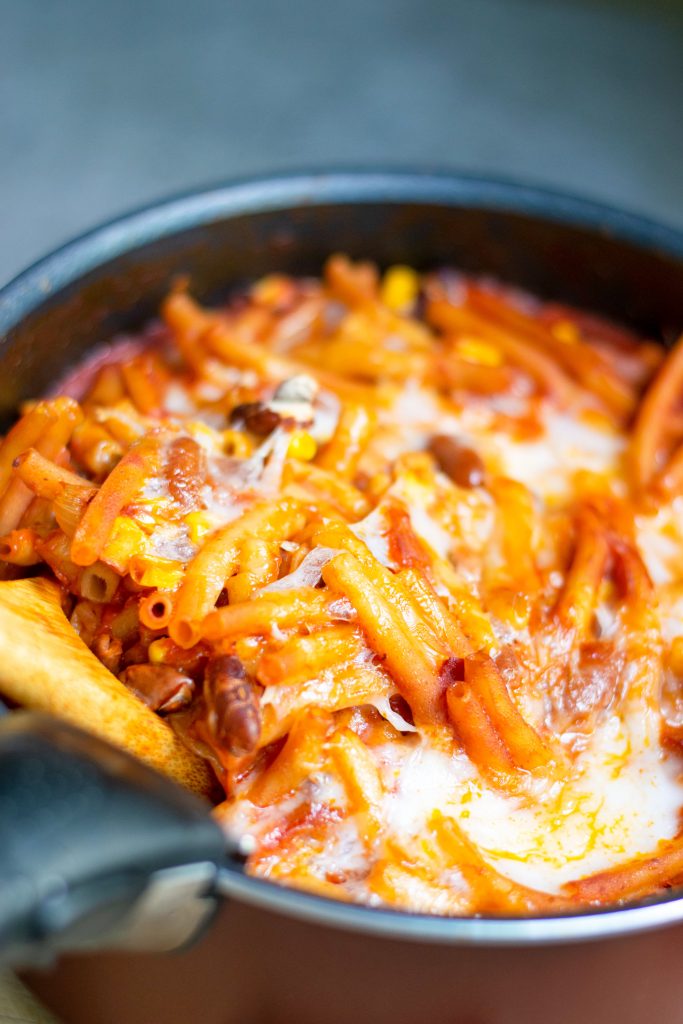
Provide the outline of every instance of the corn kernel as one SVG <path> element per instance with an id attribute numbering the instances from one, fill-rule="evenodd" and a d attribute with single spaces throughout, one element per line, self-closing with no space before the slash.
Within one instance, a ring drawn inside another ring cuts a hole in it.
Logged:
<path id="1" fill-rule="evenodd" d="M 192 544 L 199 545 L 207 534 L 213 529 L 214 524 L 210 517 L 204 512 L 200 511 L 196 511 L 188 514 L 185 518 L 185 522 L 188 528 L 189 538 Z"/>
<path id="2" fill-rule="evenodd" d="M 598 590 L 598 603 L 609 604 L 614 604 L 618 599 L 618 592 L 615 584 L 612 580 L 606 579 L 600 582 Z"/>
<path id="3" fill-rule="evenodd" d="M 366 493 L 370 499 L 379 499 L 389 487 L 392 482 L 391 478 L 388 473 L 382 471 L 373 475 L 368 482 Z"/>
<path id="4" fill-rule="evenodd" d="M 253 453 L 253 443 L 246 433 L 232 429 L 227 429 L 222 432 L 222 439 L 223 449 L 226 454 L 240 458 L 247 458 Z"/>
<path id="5" fill-rule="evenodd" d="M 190 431 L 192 436 L 201 446 L 217 452 L 222 451 L 222 432 L 217 430 L 205 423 L 196 420 L 192 422 Z"/>
<path id="6" fill-rule="evenodd" d="M 146 534 L 129 516 L 117 516 L 111 534 L 102 554 L 102 560 L 121 573 L 127 572 L 131 557 L 144 555 L 147 549 L 148 540 Z"/>
<path id="7" fill-rule="evenodd" d="M 162 637 L 153 641 L 148 648 L 148 658 L 151 664 L 159 664 L 164 662 L 169 652 L 173 642 L 167 637 Z"/>
<path id="8" fill-rule="evenodd" d="M 609 493 L 611 489 L 609 477 L 604 473 L 597 473 L 593 471 L 584 469 L 579 469 L 572 475 L 573 483 L 577 493 L 581 495 L 587 495 Z"/>
<path id="9" fill-rule="evenodd" d="M 292 434 L 287 453 L 289 457 L 298 459 L 304 461 L 309 461 L 313 459 L 317 451 L 317 445 L 314 439 L 307 431 L 301 430 L 295 430 Z"/>
<path id="10" fill-rule="evenodd" d="M 502 586 L 492 590 L 489 595 L 488 600 L 489 611 L 498 619 L 515 629 L 525 628 L 528 624 L 531 611 L 531 604 L 529 595 Z"/>
<path id="11" fill-rule="evenodd" d="M 139 573 L 137 581 L 141 586 L 162 590 L 174 590 L 180 583 L 184 574 L 182 566 L 169 560 L 150 561 L 147 565 L 143 559 L 139 561 Z"/>
<path id="12" fill-rule="evenodd" d="M 612 415 L 601 409 L 593 409 L 587 408 L 582 410 L 579 416 L 580 421 L 593 428 L 605 431 L 607 433 L 614 433 L 614 420 Z"/>
<path id="13" fill-rule="evenodd" d="M 381 286 L 380 296 L 382 303 L 394 312 L 400 312 L 410 307 L 417 297 L 419 286 L 419 278 L 416 272 L 408 266 L 396 265 L 389 268 L 384 275 Z"/>
<path id="14" fill-rule="evenodd" d="M 502 365 L 502 354 L 493 344 L 475 337 L 465 336 L 458 339 L 456 346 L 457 354 L 466 361 L 480 365 L 492 367 L 496 367 Z"/>
<path id="15" fill-rule="evenodd" d="M 287 296 L 288 292 L 292 292 L 292 283 L 286 276 L 275 274 L 265 276 L 256 282 L 252 288 L 252 296 L 256 302 L 268 306 L 275 306 Z"/>
<path id="16" fill-rule="evenodd" d="M 579 330 L 575 324 L 568 320 L 561 320 L 553 325 L 552 332 L 559 340 L 568 343 L 577 343 L 580 339 L 580 334 Z"/>

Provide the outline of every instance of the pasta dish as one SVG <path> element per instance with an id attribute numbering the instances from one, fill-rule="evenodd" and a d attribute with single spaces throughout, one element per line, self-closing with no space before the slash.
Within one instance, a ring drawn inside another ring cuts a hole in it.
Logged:
<path id="1" fill-rule="evenodd" d="M 6 587 L 25 577 L 51 578 L 71 627 L 111 675 L 108 685 L 145 706 L 143 718 L 182 740 L 182 757 L 206 759 L 225 792 L 213 812 L 225 829 L 249 838 L 249 873 L 344 900 L 445 915 L 549 913 L 646 897 L 683 879 L 682 783 L 683 692 L 683 343 L 666 349 L 595 316 L 447 269 L 425 273 L 332 257 L 318 279 L 267 275 L 217 309 L 199 306 L 183 281 L 164 300 L 159 319 L 140 335 L 104 346 L 43 400 L 28 402 L 0 445 L 0 555 Z M 48 707 L 60 680 L 13 688 L 2 676 L 0 688 L 20 703 Z"/>

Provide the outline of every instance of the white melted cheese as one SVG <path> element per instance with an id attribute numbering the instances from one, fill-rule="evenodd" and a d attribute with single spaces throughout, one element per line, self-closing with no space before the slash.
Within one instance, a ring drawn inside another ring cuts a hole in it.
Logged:
<path id="1" fill-rule="evenodd" d="M 558 893 L 564 884 L 652 852 L 660 841 L 678 834 L 683 797 L 681 761 L 664 750 L 659 741 L 660 715 L 644 705 L 601 715 L 567 770 L 542 779 L 529 776 L 514 795 L 492 786 L 462 751 L 451 752 L 417 733 L 388 703 L 394 687 L 378 685 L 377 692 L 364 698 L 404 737 L 369 750 L 376 762 L 385 789 L 378 815 L 381 835 L 417 852 L 435 811 L 454 820 L 494 869 L 516 882 L 544 892 Z M 503 409 L 480 404 L 445 414 L 434 396 L 411 384 L 398 396 L 387 421 L 393 428 L 386 455 L 424 448 L 435 431 L 452 435 L 477 451 L 490 471 L 518 480 L 529 488 L 541 509 L 561 508 L 573 495 L 575 471 L 605 474 L 618 494 L 624 459 L 624 437 L 606 422 L 575 418 L 546 406 L 540 411 L 544 437 L 527 441 L 501 422 L 500 414 L 523 417 L 526 407 L 523 395 Z M 484 487 L 455 493 L 450 481 L 440 481 L 458 507 L 457 522 L 451 531 L 435 494 L 409 473 L 403 473 L 368 517 L 350 527 L 383 566 L 395 569 L 388 542 L 387 503 L 403 502 L 415 533 L 443 560 L 453 559 L 458 573 L 469 571 L 458 560 L 462 551 L 478 559 L 491 540 L 495 525 L 496 505 Z M 345 895 L 371 903 L 382 902 L 366 880 L 368 871 L 382 852 L 382 839 L 370 850 L 362 837 L 362 822 L 342 789 L 330 791 L 328 805 L 340 810 L 340 820 L 329 824 L 326 842 L 312 853 L 306 869 L 319 880 L 343 875 Z M 636 517 L 636 540 L 655 585 L 673 584 L 683 576 L 683 499 L 666 508 Z M 414 875 L 401 878 L 410 908 L 436 913 L 459 913 L 464 887 L 456 865 L 444 864 L 434 884 Z M 284 716 L 307 704 L 334 707 L 332 680 L 325 674 L 296 688 L 268 686 L 261 702 Z M 311 781 L 275 808 L 258 808 L 244 801 L 229 812 L 231 821 L 259 837 L 289 808 L 312 798 Z M 683 635 L 683 588 L 659 602 L 663 640 Z M 534 724 L 541 725 L 546 711 L 541 693 L 522 696 L 523 713 Z M 612 636 L 620 623 L 608 606 L 599 605 L 596 613 L 602 639 Z M 308 555 L 314 577 L 331 553 L 324 551 Z M 528 632 L 504 637 L 531 646 Z M 280 871 L 275 855 L 259 871 Z M 558 589 L 564 580 L 557 570 L 548 581 Z M 570 734 L 559 739 L 570 745 Z"/>
<path id="2" fill-rule="evenodd" d="M 552 409 L 546 409 L 543 416 L 544 436 L 538 440 L 526 441 L 512 438 L 504 431 L 488 431 L 479 439 L 483 456 L 497 461 L 503 474 L 524 484 L 537 495 L 546 498 L 566 497 L 571 493 L 572 473 L 579 470 L 601 473 L 613 473 L 617 468 L 624 449 L 623 437 L 606 425 L 588 424 Z"/>
<path id="3" fill-rule="evenodd" d="M 669 504 L 664 504 L 652 513 L 638 515 L 635 522 L 638 545 L 654 584 L 667 584 L 681 578 L 683 571 L 682 555 L 683 547 L 683 499 L 679 496 Z"/>
<path id="4" fill-rule="evenodd" d="M 566 883 L 652 851 L 660 840 L 673 837 L 678 831 L 681 806 L 680 762 L 665 755 L 654 741 L 634 747 L 635 739 L 643 740 L 641 722 L 632 730 L 614 715 L 604 720 L 591 738 L 590 744 L 569 776 L 562 781 L 528 780 L 527 792 L 515 796 L 503 794 L 486 783 L 463 753 L 448 754 L 431 746 L 423 739 L 412 745 L 394 743 L 373 749 L 386 793 L 380 811 L 383 831 L 419 856 L 420 840 L 429 834 L 429 824 L 434 811 L 453 819 L 495 870 L 514 881 L 535 890 L 556 895 Z M 311 776 L 303 788 L 272 807 L 260 808 L 243 799 L 232 805 L 222 818 L 225 827 L 260 839 L 305 801 L 322 804 L 344 815 L 330 829 L 325 843 L 312 854 L 307 869 L 317 878 L 343 875 L 349 896 L 369 903 L 382 902 L 367 886 L 368 852 L 360 834 L 361 822 L 350 810 L 344 788 L 330 775 Z M 456 864 L 444 863 L 438 879 L 431 883 L 403 876 L 404 894 L 414 909 L 432 913 L 456 913 L 463 886 Z M 283 866 L 276 855 L 261 864 L 260 874 L 280 873 Z M 655 733 L 656 721 L 654 715 L 645 732 Z"/>
<path id="5" fill-rule="evenodd" d="M 680 762 L 663 754 L 655 742 L 633 751 L 628 726 L 614 715 L 599 726 L 569 779 L 560 783 L 534 783 L 528 796 L 508 796 L 491 788 L 482 780 L 464 754 L 447 755 L 422 743 L 409 751 L 394 744 L 381 749 L 383 779 L 388 791 L 383 809 L 389 831 L 407 842 L 427 831 L 429 819 L 435 810 L 454 818 L 490 864 L 507 877 L 535 889 L 556 894 L 563 884 L 653 850 L 661 839 L 671 837 L 677 832 L 681 807 Z"/>
<path id="6" fill-rule="evenodd" d="M 397 451 L 424 448 L 437 427 L 439 433 L 451 435 L 477 450 L 486 463 L 495 467 L 497 471 L 524 484 L 541 497 L 565 497 L 570 493 L 572 473 L 578 469 L 598 473 L 613 473 L 619 466 L 625 445 L 624 436 L 607 422 L 588 422 L 546 405 L 541 410 L 542 437 L 530 441 L 514 437 L 508 430 L 497 428 L 495 412 L 500 411 L 514 417 L 521 417 L 528 407 L 528 400 L 513 395 L 504 407 L 492 400 L 485 404 L 473 404 L 456 411 L 445 411 L 432 393 L 412 382 L 399 394 L 388 415 L 394 431 L 398 426 L 400 441 Z"/>
<path id="7" fill-rule="evenodd" d="M 350 527 L 355 536 L 365 544 L 378 562 L 386 567 L 390 567 L 394 565 L 390 556 L 387 532 L 388 526 L 386 519 L 384 506 L 380 503 L 377 507 L 364 518 Z"/>

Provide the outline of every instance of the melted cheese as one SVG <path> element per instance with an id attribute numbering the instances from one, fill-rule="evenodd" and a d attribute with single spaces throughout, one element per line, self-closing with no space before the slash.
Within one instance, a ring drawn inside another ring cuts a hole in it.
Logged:
<path id="1" fill-rule="evenodd" d="M 435 811 L 454 819 L 492 867 L 515 882 L 543 892 L 558 893 L 563 884 L 654 850 L 660 840 L 673 837 L 678 831 L 683 795 L 680 760 L 664 751 L 658 741 L 659 715 L 639 707 L 624 718 L 614 713 L 601 718 L 566 778 L 559 780 L 530 779 L 512 796 L 487 783 L 462 751 L 443 750 L 392 711 L 386 690 L 369 701 L 393 726 L 414 740 L 371 749 L 386 791 L 381 810 L 382 830 L 419 859 L 419 849 Z M 616 488 L 624 453 L 624 438 L 606 423 L 584 421 L 546 407 L 543 412 L 544 436 L 527 442 L 496 428 L 492 409 L 466 409 L 443 418 L 430 395 L 412 386 L 400 395 L 393 410 L 400 424 L 400 446 L 424 447 L 438 415 L 439 427 L 472 444 L 496 471 L 521 482 L 549 508 L 572 495 L 572 475 L 579 470 L 600 474 Z M 396 569 L 390 555 L 385 501 L 404 503 L 415 534 L 443 559 L 448 559 L 454 540 L 430 489 L 403 475 L 368 516 L 351 527 L 381 564 Z M 367 884 L 367 857 L 359 831 L 359 823 L 342 792 L 335 792 L 335 802 L 345 811 L 339 823 L 329 829 L 330 841 L 306 863 L 308 877 L 344 877 L 347 895 L 371 903 L 383 902 Z M 639 517 L 636 526 L 641 551 L 655 583 L 668 582 L 678 574 L 683 545 L 683 515 L 675 502 L 673 507 Z M 434 913 L 457 913 L 462 911 L 463 883 L 455 865 L 444 865 L 439 878 L 428 883 L 416 875 L 402 880 L 402 900 L 409 906 Z M 464 493 L 457 526 L 469 551 L 482 551 L 491 541 L 494 524 L 492 503 L 487 493 L 476 490 Z M 666 640 L 683 634 L 683 596 L 668 606 L 661 625 Z M 543 722 L 543 695 L 527 693 L 522 701 L 528 721 Z M 323 678 L 302 688 L 300 700 L 324 703 L 330 684 Z M 596 611 L 602 636 L 609 639 L 619 624 L 612 611 L 602 604 Z M 272 812 L 251 807 L 247 815 L 252 834 L 262 835 Z M 275 877 L 289 877 L 287 868 L 276 857 L 263 862 L 258 870 Z M 516 633 L 497 623 L 498 636 L 530 642 L 528 632 Z M 277 705 L 287 687 L 269 687 L 263 702 Z M 554 570 L 549 582 L 561 588 L 563 573 Z"/>
<path id="2" fill-rule="evenodd" d="M 559 894 L 565 884 L 651 852 L 678 832 L 683 795 L 680 759 L 661 742 L 660 687 L 664 687 L 674 720 L 683 712 L 683 542 L 683 497 L 653 508 L 632 498 L 627 471 L 629 428 L 618 423 L 621 394 L 636 401 L 653 363 L 635 344 L 602 341 L 598 359 L 586 351 L 580 318 L 557 333 L 538 302 L 448 274 L 423 282 L 427 322 L 371 299 L 372 277 L 364 267 L 345 289 L 343 259 L 337 286 L 272 277 L 228 313 L 229 341 L 247 346 L 257 371 L 225 365 L 215 348 L 204 353 L 199 375 L 172 358 L 157 381 L 164 407 L 143 415 L 131 395 L 94 411 L 95 421 L 134 439 L 153 431 L 163 444 L 187 434 L 201 445 L 207 473 L 195 481 L 188 511 L 167 478 L 164 459 L 116 521 L 103 559 L 123 572 L 135 555 L 164 563 L 146 567 L 142 586 L 174 588 L 206 538 L 258 504 L 287 497 L 301 520 L 269 544 L 270 526 L 261 521 L 267 557 L 230 530 L 225 564 L 240 575 L 233 588 L 218 571 L 201 617 L 217 604 L 227 610 L 214 618 L 229 624 L 234 605 L 255 601 L 255 609 L 236 609 L 233 632 L 202 643 L 198 659 L 228 654 L 243 660 L 244 684 L 228 709 L 223 736 L 200 699 L 191 708 L 192 723 L 226 770 L 229 800 L 217 813 L 226 826 L 252 838 L 251 871 L 346 898 L 438 913 L 475 913 L 486 908 L 488 871 L 541 893 Z M 597 569 L 588 582 L 588 611 L 578 627 L 561 600 L 584 538 Z M 554 335 L 609 378 L 613 370 L 618 402 L 603 402 L 561 352 L 550 374 Z M 315 546 L 315 535 L 339 517 L 368 550 L 329 569 L 339 550 Z M 230 716 L 247 713 L 261 713 L 261 737 L 244 757 L 233 753 Z M 305 424 L 313 463 L 309 482 L 289 459 L 292 420 Z M 465 696 L 493 732 L 491 765 L 468 727 Z M 434 287 L 454 305 L 442 331 L 428 325 Z M 518 352 L 509 352 L 500 332 L 517 333 L 515 311 L 542 319 L 521 325 Z M 234 415 L 237 408 L 266 402 L 271 418 Z M 476 673 L 485 664 L 498 686 L 493 701 Z M 607 516 L 607 528 L 583 535 L 585 517 Z M 654 584 L 653 598 L 633 550 L 635 543 Z M 335 480 L 332 454 L 339 453 L 345 478 Z M 412 295 L 418 295 L 419 277 L 404 269 Z M 518 713 L 528 726 L 511 736 Z M 538 757 L 523 758 L 525 741 Z"/>

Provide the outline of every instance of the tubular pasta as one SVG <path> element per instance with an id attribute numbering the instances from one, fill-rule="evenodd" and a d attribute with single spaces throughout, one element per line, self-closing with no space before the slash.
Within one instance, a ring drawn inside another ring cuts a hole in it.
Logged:
<path id="1" fill-rule="evenodd" d="M 655 854 L 639 858 L 629 863 L 567 883 L 564 887 L 564 891 L 573 905 L 602 905 L 628 899 L 632 900 L 645 896 L 667 883 L 669 879 L 683 875 L 683 838 L 679 836 L 671 841 L 661 843 Z"/>
<path id="2" fill-rule="evenodd" d="M 455 683 L 448 688 L 446 696 L 449 717 L 470 759 L 481 768 L 506 776 L 514 766 L 511 756 L 498 732 L 486 712 L 479 697 L 470 689 L 459 683 Z"/>
<path id="3" fill-rule="evenodd" d="M 508 751 L 513 764 L 522 769 L 531 770 L 547 765 L 553 758 L 552 752 L 542 741 L 516 708 L 494 663 L 488 655 L 478 653 L 465 658 L 465 682 L 474 693 Z"/>
<path id="4" fill-rule="evenodd" d="M 259 535 L 260 539 L 274 542 L 287 540 L 304 525 L 305 519 L 298 504 L 286 499 L 276 505 L 265 503 L 256 506 L 212 536 L 191 563 L 180 589 L 170 625 L 170 633 L 173 639 L 183 647 L 190 647 L 198 639 L 199 631 L 195 624 L 203 619 L 215 605 L 226 580 L 238 563 L 240 547 L 251 535 Z"/>
<path id="5" fill-rule="evenodd" d="M 334 434 L 329 443 L 317 458 L 316 464 L 321 468 L 335 473 L 339 477 L 347 479 L 353 476 L 363 450 L 375 427 L 375 417 L 372 411 L 360 404 L 349 403 L 343 408 Z"/>
<path id="6" fill-rule="evenodd" d="M 429 318 L 435 326 L 449 332 L 463 333 L 482 337 L 492 342 L 514 364 L 519 366 L 531 376 L 543 390 L 556 397 L 558 402 L 565 405 L 571 403 L 575 394 L 574 385 L 555 361 L 520 337 L 508 331 L 489 324 L 472 311 L 455 306 L 444 300 L 437 300 L 430 303 L 428 309 Z"/>
<path id="7" fill-rule="evenodd" d="M 366 634 L 371 648 L 382 658 L 410 705 L 416 720 L 440 721 L 442 717 L 442 704 L 443 689 L 437 668 L 407 633 L 405 624 L 381 593 L 368 581 L 360 563 L 354 556 L 345 553 L 337 556 L 323 569 L 323 578 L 330 589 L 347 597 L 357 612 L 359 623 Z"/>
<path id="8" fill-rule="evenodd" d="M 455 821 L 436 812 L 431 819 L 430 825 L 440 845 L 453 864 L 456 864 L 470 882 L 478 896 L 477 903 L 487 913 L 503 913 L 512 910 L 517 913 L 542 912 L 566 909 L 566 902 L 561 898 L 520 885 L 503 876 L 484 861 L 476 846 L 470 841 Z"/>
<path id="9" fill-rule="evenodd" d="M 14 565 L 27 566 L 39 564 L 42 559 L 36 545 L 37 538 L 33 529 L 17 529 L 0 539 L 0 560 L 5 561 Z"/>
<path id="10" fill-rule="evenodd" d="M 342 624 L 308 634 L 291 636 L 280 648 L 264 655 L 260 660 L 257 672 L 257 679 L 265 686 L 280 683 L 293 686 L 314 678 L 326 669 L 359 655 L 361 648 L 355 628 L 350 624 Z"/>
<path id="11" fill-rule="evenodd" d="M 151 353 L 144 353 L 121 366 L 121 370 L 125 386 L 136 409 L 144 415 L 158 415 L 163 408 L 166 386 L 166 376 L 159 360 Z"/>
<path id="12" fill-rule="evenodd" d="M 348 729 L 341 729 L 336 732 L 329 745 L 330 752 L 347 792 L 353 811 L 361 814 L 363 818 L 362 835 L 366 842 L 372 840 L 377 834 L 381 826 L 381 813 L 383 788 L 376 765 L 362 741 L 355 733 Z"/>
<path id="13" fill-rule="evenodd" d="M 586 506 L 579 511 L 577 519 L 577 542 L 571 565 L 560 597 L 555 610 L 556 617 L 564 627 L 576 629 L 578 635 L 587 635 L 590 623 L 599 594 L 599 586 L 605 572 L 609 556 L 609 545 L 605 528 L 592 506 Z"/>
<path id="14" fill-rule="evenodd" d="M 308 627 L 328 622 L 331 615 L 331 601 L 328 595 L 309 588 L 298 591 L 294 590 L 272 597 L 264 595 L 249 601 L 216 609 L 203 620 L 200 633 L 204 639 L 214 642 L 230 640 L 238 636 L 268 634 L 274 627 L 283 628 L 305 623 Z"/>
<path id="15" fill-rule="evenodd" d="M 423 273 L 403 265 L 381 268 L 337 254 L 318 277 L 298 279 L 276 272 L 238 291 L 224 305 L 206 309 L 180 281 L 161 305 L 161 319 L 137 338 L 116 340 L 64 382 L 68 396 L 28 403 L 0 444 L 0 691 L 11 700 L 64 715 L 124 746 L 204 795 L 226 794 L 214 815 L 231 833 L 249 836 L 248 872 L 337 898 L 433 913 L 507 915 L 550 914 L 644 897 L 683 881 L 679 812 L 683 802 L 683 532 L 678 504 L 683 493 L 683 339 L 663 363 L 654 344 L 597 317 L 443 268 Z"/>
<path id="16" fill-rule="evenodd" d="M 631 470 L 634 486 L 641 490 L 647 486 L 657 471 L 662 454 L 662 446 L 666 439 L 666 432 L 668 420 L 683 385 L 683 336 L 676 344 L 659 370 L 640 404 L 632 431 L 630 453 Z M 666 470 L 664 470 L 664 478 L 666 482 Z"/>
<path id="17" fill-rule="evenodd" d="M 635 404 L 635 396 L 631 388 L 618 375 L 597 350 L 581 341 L 579 331 L 570 341 L 566 341 L 546 327 L 542 322 L 503 302 L 491 292 L 478 288 L 468 288 L 467 303 L 474 311 L 527 338 L 541 350 L 555 357 L 566 372 L 598 397 L 610 409 L 619 416 L 626 417 L 632 412 Z"/>
<path id="18" fill-rule="evenodd" d="M 330 724 L 329 716 L 318 709 L 311 708 L 301 714 L 294 724 L 282 749 L 269 769 L 250 787 L 249 796 L 254 803 L 261 805 L 270 803 L 295 789 L 314 772 L 323 768 L 327 758 L 326 737 Z"/>
<path id="19" fill-rule="evenodd" d="M 121 460 L 104 482 L 87 508 L 75 532 L 71 547 L 71 557 L 76 564 L 84 566 L 91 565 L 101 554 L 109 538 L 117 516 L 137 496 L 152 468 L 158 452 L 157 445 L 151 442 L 132 448 Z"/>
<path id="20" fill-rule="evenodd" d="M 70 439 L 74 429 L 82 419 L 82 414 L 76 402 L 66 397 L 60 397 L 45 403 L 40 403 L 29 415 L 37 414 L 41 406 L 47 407 L 47 420 L 42 431 L 35 439 L 33 445 L 39 454 L 50 460 L 55 460 Z M 31 501 L 31 492 L 19 478 L 14 476 L 9 482 L 0 500 L 0 535 L 4 534 L 17 526 L 23 514 Z M 10 455 L 21 438 L 21 431 L 10 441 L 9 437 L 4 441 L 2 447 L 8 446 Z M 0 462 L 0 480 L 2 476 L 2 466 Z"/>

